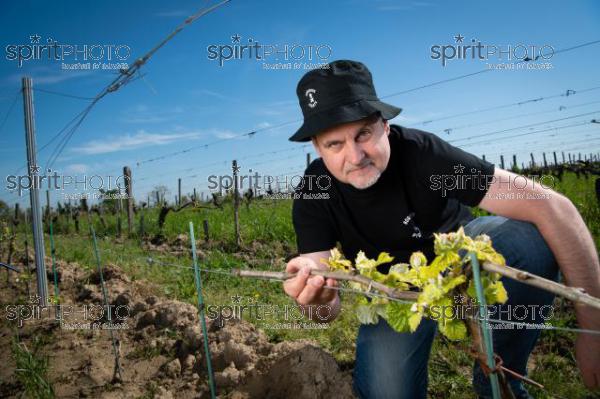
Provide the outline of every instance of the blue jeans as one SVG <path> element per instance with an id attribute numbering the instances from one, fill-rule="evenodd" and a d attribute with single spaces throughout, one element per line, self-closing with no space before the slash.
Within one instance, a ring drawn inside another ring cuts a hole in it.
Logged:
<path id="1" fill-rule="evenodd" d="M 357 338 L 355 367 L 353 373 L 353 392 L 360 398 L 407 398 L 414 399 L 426 397 L 428 380 L 427 367 L 432 343 L 437 330 L 437 322 L 425 318 L 414 333 L 398 333 L 391 328 L 385 320 L 381 319 L 377 325 L 361 325 Z M 465 233 L 473 237 L 480 234 L 487 234 L 492 240 L 494 248 L 504 256 L 508 265 L 557 281 L 559 276 L 558 267 L 552 253 L 541 235 L 533 224 L 497 216 L 484 216 L 473 220 L 465 226 Z M 547 314 L 531 310 L 552 304 L 555 295 L 504 277 L 502 281 L 508 293 L 508 300 L 506 304 L 494 308 L 496 312 L 491 318 L 529 323 L 543 323 Z M 522 375 L 526 375 L 527 360 L 540 334 L 540 329 L 513 329 L 493 329 L 494 350 L 503 360 L 504 366 Z M 473 369 L 473 386 L 479 397 L 492 398 L 489 380 L 475 361 Z M 516 398 L 531 398 L 519 380 L 507 376 Z"/>

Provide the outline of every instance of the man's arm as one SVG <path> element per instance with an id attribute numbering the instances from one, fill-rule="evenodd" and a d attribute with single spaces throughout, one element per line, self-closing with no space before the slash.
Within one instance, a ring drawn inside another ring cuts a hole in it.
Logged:
<path id="1" fill-rule="evenodd" d="M 495 180 L 490 186 L 486 196 L 480 203 L 479 207 L 495 214 L 535 224 L 553 253 L 568 285 L 582 288 L 590 295 L 600 298 L 600 265 L 593 239 L 582 218 L 570 200 L 564 196 L 529 179 L 525 187 L 518 191 L 524 198 L 507 199 L 502 194 L 515 193 L 514 178 L 519 175 L 497 168 L 494 174 Z M 588 387 L 600 387 L 600 338 L 585 334 L 580 334 L 576 344 L 578 362 L 585 382 Z M 577 320 L 582 328 L 600 330 L 600 312 L 585 305 L 575 304 Z M 528 194 L 531 197 L 547 195 L 549 199 L 527 199 Z M 519 177 L 517 182 L 519 188 L 523 186 L 525 181 L 523 177 Z M 509 190 L 509 180 L 511 185 Z"/>
<path id="2" fill-rule="evenodd" d="M 284 291 L 296 301 L 301 306 L 306 309 L 306 305 L 329 305 L 329 311 L 325 312 L 321 311 L 318 317 L 315 313 L 316 308 L 313 308 L 311 320 L 318 322 L 329 322 L 336 318 L 341 310 L 341 305 L 338 290 L 325 288 L 322 286 L 337 287 L 337 281 L 330 278 L 326 279 L 321 276 L 309 276 L 310 269 L 319 269 L 328 270 L 327 266 L 321 262 L 321 259 L 329 259 L 329 251 L 320 251 L 311 253 L 303 254 L 289 261 L 286 268 L 286 272 L 291 273 L 299 272 L 299 275 L 292 279 L 289 279 L 284 282 Z"/>

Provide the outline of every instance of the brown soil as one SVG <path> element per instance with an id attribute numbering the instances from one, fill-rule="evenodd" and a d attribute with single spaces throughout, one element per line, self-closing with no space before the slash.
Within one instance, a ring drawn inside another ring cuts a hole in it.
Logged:
<path id="1" fill-rule="evenodd" d="M 210 398 L 205 355 L 197 308 L 190 304 L 154 296 L 155 287 L 144 281 L 132 281 L 115 265 L 108 264 L 103 270 L 109 301 L 113 306 L 128 305 L 130 316 L 126 321 L 128 329 L 114 330 L 122 369 L 122 380 L 113 379 L 115 358 L 109 329 L 65 329 L 50 317 L 26 320 L 20 329 L 15 321 L 7 320 L 6 306 L 26 296 L 24 284 L 16 282 L 14 275 L 8 284 L 4 273 L 0 273 L 0 312 L 5 313 L 0 320 L 0 357 L 4 362 L 0 372 L 0 397 L 20 398 L 24 389 L 16 378 L 15 363 L 11 350 L 11 343 L 18 331 L 21 340 L 31 349 L 33 337 L 42 338 L 45 343 L 40 350 L 41 355 L 49 357 L 49 381 L 53 384 L 57 397 L 122 398 Z M 229 320 L 221 327 L 207 319 L 209 342 L 217 394 L 221 398 L 353 398 L 350 371 L 341 371 L 333 357 L 314 343 L 307 340 L 270 343 L 263 331 L 244 321 Z M 85 305 L 102 305 L 103 299 L 98 272 L 89 273 L 74 263 L 58 262 L 60 295 L 63 304 L 71 304 L 80 310 Z M 124 307 L 120 312 L 113 312 L 113 321 L 127 313 Z M 29 284 L 34 290 L 34 281 Z M 100 321 L 107 322 L 106 316 Z"/>

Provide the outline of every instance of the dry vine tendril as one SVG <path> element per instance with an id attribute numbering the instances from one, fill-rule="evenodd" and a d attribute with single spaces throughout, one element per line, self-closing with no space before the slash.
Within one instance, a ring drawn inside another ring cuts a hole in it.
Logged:
<path id="1" fill-rule="evenodd" d="M 460 340 L 467 337 L 467 329 L 464 321 L 455 317 L 453 297 L 464 292 L 473 302 L 477 301 L 472 274 L 465 267 L 469 263 L 468 252 L 474 252 L 479 262 L 490 262 L 504 266 L 506 260 L 493 249 L 489 236 L 483 234 L 473 238 L 466 235 L 462 227 L 458 231 L 444 234 L 435 234 L 434 246 L 435 258 L 429 265 L 423 252 L 416 252 L 411 255 L 409 264 L 399 263 L 392 266 L 386 275 L 377 270 L 378 265 L 394 261 L 392 257 L 383 251 L 376 260 L 368 259 L 361 250 L 356 257 L 355 266 L 336 249 L 332 249 L 329 259 L 323 262 L 333 270 L 359 274 L 375 281 L 396 289 L 404 291 L 415 289 L 420 291 L 417 301 L 413 304 L 400 303 L 386 298 L 375 297 L 369 302 L 365 296 L 361 296 L 355 311 L 361 324 L 377 324 L 379 317 L 384 318 L 392 328 L 399 332 L 414 332 L 424 317 L 436 320 L 441 334 L 452 340 Z M 488 305 L 505 303 L 508 298 L 499 274 L 482 271 L 482 282 L 485 298 Z M 364 285 L 356 282 L 349 282 L 353 289 L 368 292 Z M 460 256 L 466 251 L 465 257 Z"/>

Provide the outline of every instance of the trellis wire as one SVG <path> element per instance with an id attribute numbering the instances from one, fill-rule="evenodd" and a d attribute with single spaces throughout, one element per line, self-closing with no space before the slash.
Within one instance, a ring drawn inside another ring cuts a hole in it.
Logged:
<path id="1" fill-rule="evenodd" d="M 486 316 L 485 320 L 491 322 L 508 324 L 518 326 L 523 326 L 531 328 L 537 328 L 545 330 L 552 330 L 570 332 L 581 333 L 595 335 L 600 335 L 600 330 L 583 329 L 577 328 L 562 327 L 545 324 L 538 324 L 522 322 L 508 321 L 497 319 L 487 318 Z M 415 302 L 390 297 L 386 295 L 343 287 L 334 287 L 325 285 L 321 288 L 329 289 L 361 295 L 365 295 L 370 297 L 387 299 L 395 302 L 411 304 Z M 165 266 L 186 270 L 192 270 L 195 268 L 187 266 L 165 262 L 159 260 L 151 257 L 142 258 L 149 264 L 159 264 Z M 241 278 L 232 274 L 231 270 L 223 269 L 198 268 L 199 271 L 209 273 L 224 275 L 228 277 Z M 276 279 L 268 279 L 266 278 L 262 280 L 276 283 L 280 283 L 284 280 Z M 140 256 L 138 259 L 142 259 Z"/>

